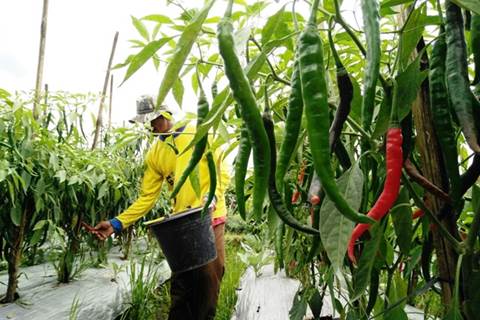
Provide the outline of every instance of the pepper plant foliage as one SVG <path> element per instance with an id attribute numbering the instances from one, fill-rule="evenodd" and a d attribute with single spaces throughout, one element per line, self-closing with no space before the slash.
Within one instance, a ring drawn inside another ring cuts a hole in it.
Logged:
<path id="1" fill-rule="evenodd" d="M 102 149 L 90 150 L 87 142 L 90 135 L 86 107 L 97 99 L 91 94 L 73 94 L 62 92 L 50 92 L 41 102 L 42 116 L 34 120 L 31 110 L 32 96 L 26 93 L 12 94 L 0 89 L 0 189 L 3 196 L 0 201 L 0 259 L 8 261 L 9 282 L 4 302 L 11 302 L 17 298 L 16 291 L 20 265 L 43 262 L 38 252 L 46 251 L 56 268 L 59 282 L 69 282 L 85 263 L 101 264 L 106 262 L 106 253 L 111 245 L 101 245 L 81 229 L 81 221 L 91 224 L 113 217 L 127 207 L 136 197 L 136 185 L 142 171 L 142 132 L 134 129 L 112 129 L 105 133 Z M 91 261 L 85 261 L 84 257 L 88 247 L 97 253 Z"/>
<path id="2" fill-rule="evenodd" d="M 266 220 L 277 257 L 277 265 L 302 281 L 303 287 L 294 300 L 299 303 L 290 314 L 294 318 L 302 318 L 305 302 L 317 313 L 319 297 L 330 291 L 336 311 L 344 318 L 357 319 L 373 316 L 388 319 L 406 319 L 404 307 L 407 302 L 424 308 L 436 302 L 434 314 L 452 318 L 474 319 L 479 310 L 480 300 L 475 288 L 480 284 L 478 269 L 478 192 L 470 192 L 479 174 L 478 156 L 471 152 L 478 146 L 479 80 L 479 2 L 463 0 L 385 0 L 345 1 L 343 7 L 340 0 L 313 1 L 314 15 L 310 14 L 310 1 L 235 1 L 206 1 L 202 8 L 186 8 L 174 0 L 167 4 L 180 10 L 178 19 L 156 13 L 133 20 L 142 39 L 132 41 L 139 50 L 116 68 L 127 67 L 126 80 L 151 59 L 156 68 L 164 67 L 157 103 L 161 104 L 170 90 L 179 105 L 185 106 L 186 79 L 190 79 L 193 91 L 198 92 L 197 72 L 203 84 L 212 83 L 211 109 L 199 127 L 191 146 L 196 145 L 208 131 L 214 134 L 213 148 L 223 147 L 226 155 L 241 145 L 237 155 L 235 189 L 241 200 L 240 212 L 246 219 L 260 222 Z M 288 165 L 268 185 L 269 200 L 280 190 L 282 198 L 264 202 L 263 212 L 258 209 L 267 175 L 281 162 L 266 164 L 262 148 L 271 151 L 289 149 L 282 146 L 286 140 L 294 151 L 278 156 Z M 266 143 L 257 117 L 263 112 L 263 118 L 273 118 L 275 138 Z M 254 167 L 251 180 L 243 177 L 250 147 L 249 142 L 253 147 Z M 359 216 L 367 214 L 379 222 L 351 235 L 356 222 L 370 222 Z M 432 48 L 444 36 L 447 47 L 444 58 L 438 58 Z M 362 12 L 363 23 L 352 18 L 352 11 Z M 294 109 L 292 96 L 298 93 L 301 106 Z M 320 231 L 314 235 L 305 234 L 309 224 Z M 445 136 L 453 133 L 452 142 L 447 146 Z M 350 258 L 357 258 L 354 264 L 346 256 L 348 242 Z M 441 101 L 447 110 L 439 117 Z M 331 176 L 337 183 L 326 184 Z M 298 129 L 288 121 L 297 121 Z M 243 194 L 248 200 L 244 209 Z M 318 79 L 326 81 L 325 89 Z M 431 66 L 432 60 L 441 62 Z"/>

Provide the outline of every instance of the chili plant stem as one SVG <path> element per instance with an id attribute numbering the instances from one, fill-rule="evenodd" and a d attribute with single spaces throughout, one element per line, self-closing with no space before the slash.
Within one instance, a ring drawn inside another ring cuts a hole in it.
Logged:
<path id="1" fill-rule="evenodd" d="M 403 182 L 409 191 L 416 205 L 426 213 L 433 221 L 438 227 L 440 232 L 444 237 L 452 246 L 455 251 L 459 254 L 462 254 L 465 250 L 463 243 L 459 242 L 446 228 L 441 222 L 438 218 L 424 203 L 416 192 L 408 178 L 408 177 L 403 169 L 402 174 L 402 178 Z"/>

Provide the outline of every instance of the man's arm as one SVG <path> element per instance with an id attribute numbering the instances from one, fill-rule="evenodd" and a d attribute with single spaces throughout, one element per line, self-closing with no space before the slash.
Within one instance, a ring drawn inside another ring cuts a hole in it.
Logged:
<path id="1" fill-rule="evenodd" d="M 163 181 L 163 176 L 153 168 L 148 156 L 147 157 L 147 167 L 143 178 L 140 195 L 136 201 L 125 211 L 116 217 L 108 221 L 102 221 L 95 227 L 99 233 L 98 237 L 102 240 L 104 240 L 109 237 L 112 233 L 119 233 L 124 229 L 136 222 L 153 208 L 160 193 Z"/>

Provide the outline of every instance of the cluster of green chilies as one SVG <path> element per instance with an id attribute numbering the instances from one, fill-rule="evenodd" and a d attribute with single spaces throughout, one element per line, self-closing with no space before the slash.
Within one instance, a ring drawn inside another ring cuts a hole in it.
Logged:
<path id="1" fill-rule="evenodd" d="M 276 171 L 276 146 L 274 130 L 274 125 L 269 110 L 265 110 L 263 117 L 263 124 L 266 130 L 270 145 L 270 174 L 268 192 L 270 201 L 273 208 L 284 223 L 296 230 L 309 234 L 315 235 L 319 234 L 318 228 L 316 229 L 301 223 L 291 214 L 285 205 L 282 196 L 278 191 L 276 185 L 275 173 Z"/>
<path id="2" fill-rule="evenodd" d="M 219 44 L 219 51 L 224 63 L 225 73 L 229 81 L 231 90 L 234 98 L 238 104 L 240 113 L 246 127 L 253 151 L 254 169 L 253 204 L 253 211 L 255 216 L 261 217 L 263 209 L 263 204 L 268 184 L 270 172 L 270 156 L 268 139 L 256 101 L 253 91 L 237 56 L 235 50 L 235 45 L 231 20 L 233 1 L 230 0 L 224 17 L 218 25 L 217 36 Z"/>

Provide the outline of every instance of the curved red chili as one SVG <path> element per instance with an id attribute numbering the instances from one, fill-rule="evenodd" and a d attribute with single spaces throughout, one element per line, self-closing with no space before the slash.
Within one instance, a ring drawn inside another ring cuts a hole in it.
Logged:
<path id="1" fill-rule="evenodd" d="M 386 179 L 382 193 L 367 215 L 377 221 L 381 220 L 391 208 L 396 200 L 400 189 L 401 173 L 403 160 L 402 143 L 402 135 L 401 128 L 395 127 L 389 129 L 387 133 L 386 160 Z M 348 255 L 351 261 L 355 263 L 354 246 L 356 240 L 369 228 L 369 224 L 358 224 L 353 231 L 348 246 Z"/>

